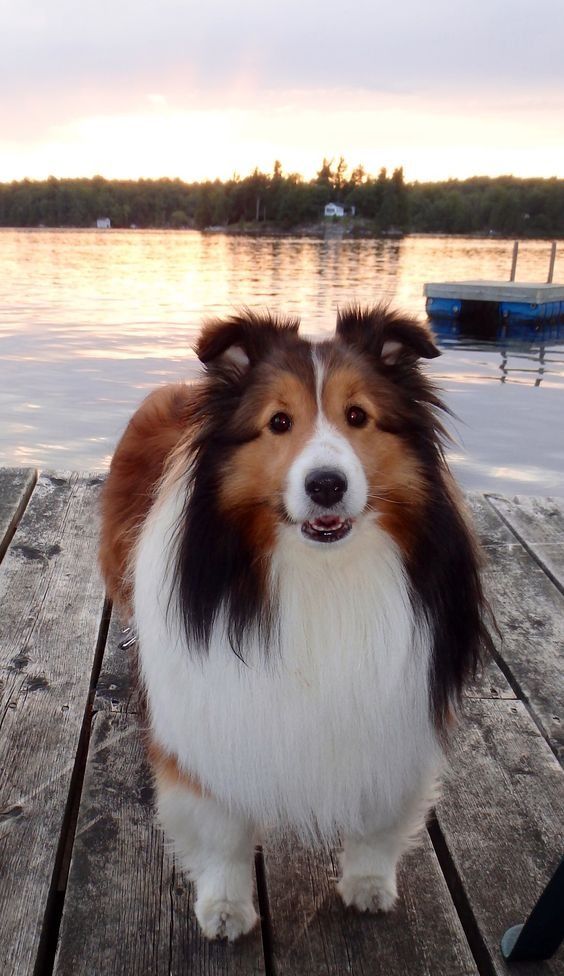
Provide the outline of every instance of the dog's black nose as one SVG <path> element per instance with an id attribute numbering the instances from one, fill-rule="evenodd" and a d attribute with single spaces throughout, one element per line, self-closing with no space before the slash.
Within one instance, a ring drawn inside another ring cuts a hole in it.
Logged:
<path id="1" fill-rule="evenodd" d="M 305 480 L 305 490 L 309 497 L 317 504 L 326 508 L 331 507 L 341 501 L 347 489 L 347 481 L 344 475 L 337 471 L 329 469 L 316 469 L 308 474 Z"/>

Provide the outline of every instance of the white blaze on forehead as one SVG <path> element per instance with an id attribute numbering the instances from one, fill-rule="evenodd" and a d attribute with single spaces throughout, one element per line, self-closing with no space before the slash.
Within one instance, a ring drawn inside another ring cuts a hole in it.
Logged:
<path id="1" fill-rule="evenodd" d="M 347 490 L 338 508 L 339 514 L 349 517 L 355 517 L 363 511 L 367 503 L 368 491 L 367 480 L 360 460 L 349 440 L 330 423 L 323 413 L 322 396 L 325 374 L 324 365 L 313 348 L 312 355 L 315 373 L 317 405 L 318 409 L 314 433 L 300 453 L 295 459 L 289 470 L 284 495 L 284 501 L 288 513 L 293 520 L 300 522 L 307 520 L 319 509 L 312 501 L 305 489 L 305 482 L 308 475 L 318 469 L 326 469 L 340 472 L 347 479 Z"/>
<path id="2" fill-rule="evenodd" d="M 311 353 L 313 362 L 316 388 L 316 399 L 318 411 L 318 414 L 322 415 L 322 395 L 325 372 L 324 365 L 315 347 L 312 347 Z"/>

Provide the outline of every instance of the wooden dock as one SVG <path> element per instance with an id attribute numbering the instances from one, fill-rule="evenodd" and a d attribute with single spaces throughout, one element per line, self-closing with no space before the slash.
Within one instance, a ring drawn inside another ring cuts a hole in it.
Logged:
<path id="1" fill-rule="evenodd" d="M 524 920 L 564 852 L 564 501 L 475 495 L 469 499 L 488 558 L 487 584 L 501 632 L 495 657 L 465 699 L 465 717 L 453 743 L 450 771 L 434 817 L 418 846 L 401 864 L 399 908 L 388 916 L 368 916 L 344 909 L 334 893 L 335 851 L 309 852 L 267 837 L 256 859 L 257 897 L 263 926 L 235 946 L 202 940 L 193 915 L 191 887 L 167 854 L 152 808 L 152 787 L 142 749 L 136 697 L 129 684 L 127 652 L 118 647 L 122 635 L 106 601 L 96 565 L 98 500 L 103 477 L 0 469 L 0 969 L 1 976 L 165 976 L 197 972 L 201 976 L 342 976 L 489 976 L 513 972 L 530 976 L 563 976 L 564 948 L 549 962 L 507 966 L 498 944 L 506 927 Z"/>
<path id="2" fill-rule="evenodd" d="M 533 283 L 509 281 L 505 282 L 484 280 L 464 280 L 439 283 L 425 283 L 424 288 L 424 295 L 429 298 L 444 298 L 468 301 L 493 302 L 498 303 L 504 302 L 521 303 L 525 305 L 541 305 L 549 303 L 564 302 L 564 285 L 548 283 Z"/>

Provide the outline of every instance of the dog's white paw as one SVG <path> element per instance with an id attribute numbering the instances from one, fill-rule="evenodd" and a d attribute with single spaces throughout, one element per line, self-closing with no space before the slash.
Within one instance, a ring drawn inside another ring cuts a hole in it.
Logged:
<path id="1" fill-rule="evenodd" d="M 392 909 L 397 899 L 397 891 L 394 879 L 388 879 L 375 876 L 366 876 L 344 875 L 337 885 L 337 889 L 345 905 L 354 907 L 363 912 L 386 912 Z"/>
<path id="2" fill-rule="evenodd" d="M 208 939 L 225 938 L 229 941 L 233 941 L 251 930 L 258 921 L 258 916 L 251 902 L 197 898 L 195 906 L 195 913 L 203 933 Z"/>

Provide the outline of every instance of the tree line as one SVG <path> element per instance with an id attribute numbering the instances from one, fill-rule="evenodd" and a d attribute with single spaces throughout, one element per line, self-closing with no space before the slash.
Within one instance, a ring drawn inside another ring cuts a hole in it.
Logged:
<path id="1" fill-rule="evenodd" d="M 234 175 L 230 180 L 187 183 L 177 179 L 108 180 L 100 176 L 89 179 L 59 179 L 52 177 L 44 181 L 24 180 L 0 184 L 0 227 L 91 227 L 98 218 L 109 217 L 114 228 L 198 228 L 224 226 L 233 228 L 287 231 L 324 222 L 324 206 L 331 201 L 355 212 L 354 218 L 348 218 L 348 232 L 377 235 L 391 231 L 412 232 L 564 237 L 564 180 L 553 178 L 478 177 L 432 183 L 405 183 L 402 167 L 389 174 L 383 167 L 377 175 L 368 174 L 361 165 L 350 170 L 342 156 L 337 162 L 325 159 L 315 177 L 307 182 L 297 173 L 284 173 L 278 160 L 269 174 L 256 170 L 244 178 Z"/>

